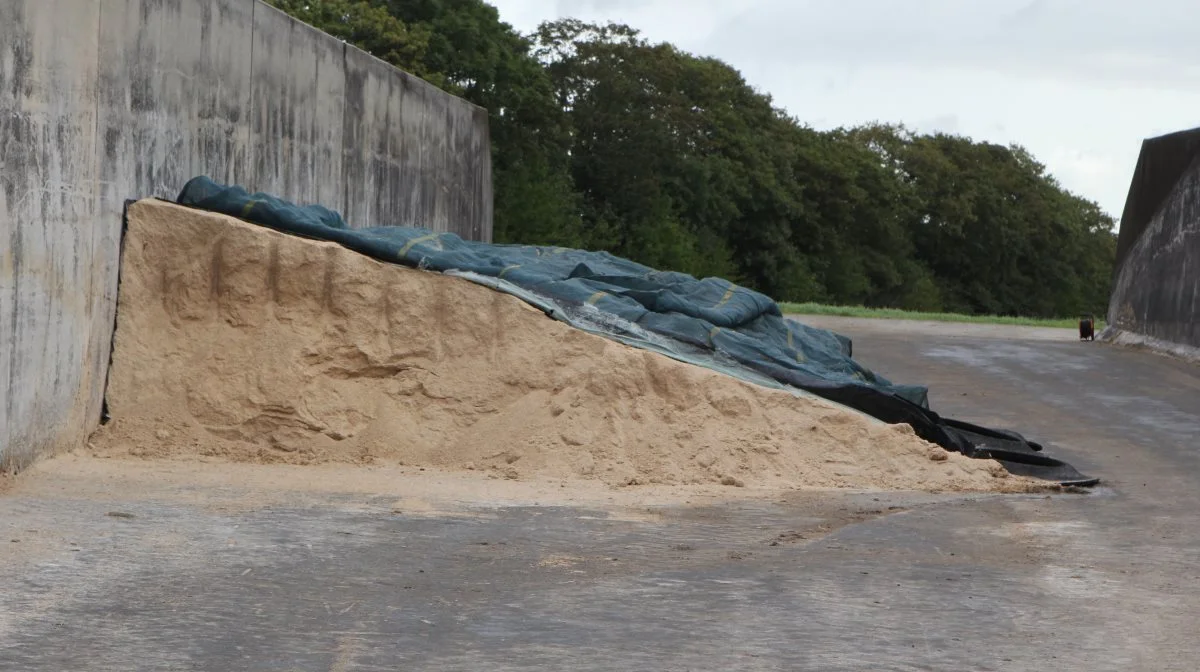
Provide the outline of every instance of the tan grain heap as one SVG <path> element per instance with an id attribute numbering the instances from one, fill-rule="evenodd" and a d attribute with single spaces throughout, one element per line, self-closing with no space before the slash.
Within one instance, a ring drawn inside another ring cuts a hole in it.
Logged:
<path id="1" fill-rule="evenodd" d="M 918 439 L 907 426 L 892 427 L 823 400 L 757 387 L 723 375 L 591 335 L 552 320 L 513 297 L 456 278 L 385 264 L 333 244 L 292 237 L 226 217 L 151 200 L 131 205 L 122 266 L 117 331 L 107 400 L 113 421 L 93 437 L 94 450 L 102 455 L 183 458 L 206 456 L 253 462 L 380 462 L 458 470 L 485 470 L 513 479 L 589 478 L 613 485 L 721 483 L 769 488 L 828 487 L 941 490 L 1016 490 L 1030 487 L 1023 479 L 1009 478 L 997 462 L 966 459 Z"/>

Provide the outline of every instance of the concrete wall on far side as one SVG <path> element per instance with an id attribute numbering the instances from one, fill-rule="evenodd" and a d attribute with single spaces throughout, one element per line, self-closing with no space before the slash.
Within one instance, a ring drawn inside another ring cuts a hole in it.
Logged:
<path id="1" fill-rule="evenodd" d="M 491 240 L 492 212 L 490 145 L 486 112 L 254 0 L 5 0 L 0 3 L 0 346 L 0 468 L 20 468 L 39 456 L 77 445 L 95 428 L 100 415 L 114 319 L 122 211 L 125 200 L 150 196 L 173 198 L 188 179 L 200 174 L 304 203 L 319 203 L 342 210 L 351 226 L 416 225 L 484 241 Z"/>
<path id="2" fill-rule="evenodd" d="M 1115 332 L 1124 332 L 1123 342 L 1136 342 L 1131 337 L 1144 337 L 1146 344 L 1159 343 L 1161 349 L 1175 350 L 1174 345 L 1200 349 L 1200 128 L 1149 140 L 1144 143 L 1122 221 L 1114 288 L 1109 309 L 1109 321 Z"/>

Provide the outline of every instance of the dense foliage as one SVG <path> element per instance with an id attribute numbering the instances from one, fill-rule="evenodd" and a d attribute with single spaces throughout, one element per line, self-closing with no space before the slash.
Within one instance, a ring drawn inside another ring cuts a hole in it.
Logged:
<path id="1" fill-rule="evenodd" d="M 1095 204 L 1068 193 L 1022 148 L 982 143 L 949 134 L 925 135 L 886 125 L 823 132 L 810 129 L 778 108 L 728 64 L 647 41 L 633 28 L 566 20 L 545 24 L 532 36 L 518 35 L 484 0 L 275 0 L 275 6 L 488 109 L 491 115 L 497 241 L 565 245 L 607 250 L 656 267 L 730 278 L 783 300 L 1034 316 L 1104 313 L 1115 251 L 1114 222 Z"/>

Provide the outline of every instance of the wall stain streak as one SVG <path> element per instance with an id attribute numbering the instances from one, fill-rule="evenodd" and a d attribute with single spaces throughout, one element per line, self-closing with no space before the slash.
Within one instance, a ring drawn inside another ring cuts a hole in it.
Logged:
<path id="1" fill-rule="evenodd" d="M 255 0 L 5 0 L 0 7 L 0 281 L 0 470 L 17 471 L 38 457 L 78 446 L 99 422 L 115 317 L 122 216 L 126 200 L 147 197 L 175 198 L 186 180 L 198 174 L 297 201 L 341 208 L 350 226 L 418 225 L 476 240 L 490 240 L 492 225 L 490 146 L 486 112 Z"/>

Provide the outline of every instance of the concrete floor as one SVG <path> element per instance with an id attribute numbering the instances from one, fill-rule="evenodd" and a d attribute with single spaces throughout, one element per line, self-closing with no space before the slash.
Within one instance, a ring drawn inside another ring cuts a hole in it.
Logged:
<path id="1" fill-rule="evenodd" d="M 263 503 L 246 483 L 182 483 L 152 471 L 101 487 L 63 466 L 20 477 L 0 507 L 0 670 L 863 670 L 1194 670 L 1200 655 L 1200 495 L 1200 368 L 1154 355 L 1077 342 L 1066 332 L 805 318 L 853 336 L 857 358 L 896 381 L 927 383 L 935 409 L 951 417 L 1016 429 L 1105 483 L 1087 494 L 964 497 L 865 493 L 797 493 L 775 499 L 632 508 L 613 505 L 457 504 L 432 512 L 397 510 L 395 494 L 315 494 Z"/>

